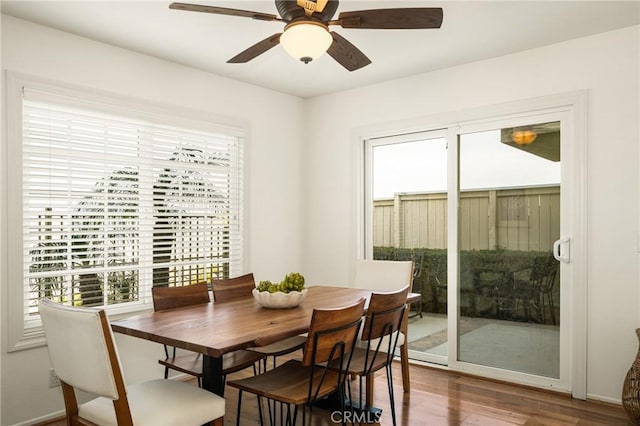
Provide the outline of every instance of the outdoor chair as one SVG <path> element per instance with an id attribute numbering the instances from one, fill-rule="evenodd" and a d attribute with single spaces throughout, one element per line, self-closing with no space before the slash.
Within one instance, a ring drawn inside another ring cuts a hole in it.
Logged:
<path id="1" fill-rule="evenodd" d="M 145 426 L 170 425 L 197 426 L 208 423 L 217 426 L 222 426 L 225 412 L 225 400 L 221 397 L 192 385 L 179 381 L 159 379 L 125 386 L 120 363 L 108 318 L 103 309 L 71 307 L 43 299 L 38 306 L 48 344 L 49 356 L 53 367 L 61 383 L 68 425 L 92 425 Z M 99 396 L 85 404 L 77 404 L 75 389 Z"/>
<path id="2" fill-rule="evenodd" d="M 295 425 L 299 409 L 302 408 L 302 425 L 306 424 L 306 408 L 311 409 L 313 403 L 336 392 L 340 405 L 341 413 L 345 413 L 344 400 L 344 385 L 347 374 L 344 370 L 328 368 L 332 364 L 343 365 L 348 369 L 352 351 L 360 328 L 364 311 L 365 298 L 360 298 L 356 303 L 342 308 L 330 309 L 314 309 L 311 320 L 302 360 L 290 360 L 279 366 L 260 375 L 243 379 L 230 381 L 228 385 L 238 389 L 237 425 L 241 425 L 240 418 L 243 391 L 257 395 L 259 399 L 266 398 L 274 403 L 274 409 L 268 404 L 271 425 L 276 422 L 275 403 L 286 404 L 286 416 L 282 409 L 280 424 Z M 341 420 L 344 425 L 346 416 L 342 415 Z"/>
<path id="3" fill-rule="evenodd" d="M 551 324 L 556 325 L 556 319 L 555 306 L 553 292 L 559 267 L 558 261 L 551 254 L 545 257 L 536 257 L 533 261 L 532 267 L 525 270 L 514 272 L 513 276 L 514 288 L 522 302 L 527 320 L 531 317 L 530 312 L 532 306 L 536 312 L 538 323 L 547 324 L 547 318 L 546 313 L 549 312 Z M 523 273 L 529 274 L 523 278 Z"/>
<path id="4" fill-rule="evenodd" d="M 239 299 L 252 298 L 252 292 L 255 287 L 255 281 L 253 273 L 249 273 L 244 275 L 229 279 L 223 279 L 213 280 L 212 284 L 214 299 L 215 303 L 220 303 Z M 251 351 L 263 356 L 264 369 L 266 372 L 268 356 L 273 358 L 273 366 L 275 369 L 276 363 L 276 357 L 291 353 L 304 347 L 307 338 L 303 336 L 294 336 L 268 345 L 247 348 L 247 351 Z"/>
<path id="5" fill-rule="evenodd" d="M 204 303 L 211 303 L 207 284 L 203 283 L 176 287 L 152 287 L 152 295 L 155 311 L 159 312 Z M 169 369 L 196 377 L 200 387 L 203 372 L 202 353 L 190 353 L 182 355 L 176 355 L 176 348 L 164 345 L 165 359 L 158 362 L 165 367 L 164 378 L 168 378 Z M 228 374 L 253 366 L 256 374 L 255 363 L 263 359 L 262 355 L 246 350 L 238 350 L 223 355 L 222 374 L 225 378 Z"/>
<path id="6" fill-rule="evenodd" d="M 357 265 L 354 288 L 366 289 L 379 292 L 391 292 L 400 290 L 407 286 L 411 293 L 413 282 L 413 261 L 408 261 L 359 260 Z M 409 359 L 408 352 L 408 343 L 406 338 L 408 321 L 408 311 L 406 311 L 398 337 L 397 345 L 400 347 L 400 354 L 403 383 L 403 388 L 406 393 L 410 391 Z"/>

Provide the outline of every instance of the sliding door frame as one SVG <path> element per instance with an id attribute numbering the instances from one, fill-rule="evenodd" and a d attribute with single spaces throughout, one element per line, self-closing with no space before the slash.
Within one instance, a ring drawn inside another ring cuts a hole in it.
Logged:
<path id="1" fill-rule="evenodd" d="M 550 113 L 563 114 L 562 127 L 562 181 L 571 182 L 571 191 L 567 191 L 565 202 L 572 206 L 570 212 L 564 212 L 570 219 L 562 231 L 561 238 L 568 236 L 571 240 L 570 263 L 564 265 L 565 275 L 571 280 L 565 284 L 570 307 L 561 320 L 568 322 L 568 349 L 566 354 L 569 372 L 564 387 L 575 398 L 586 400 L 587 315 L 587 268 L 586 264 L 587 238 L 587 169 L 587 91 L 579 91 L 564 94 L 554 95 L 448 113 L 362 127 L 353 129 L 352 136 L 354 153 L 357 163 L 354 180 L 354 191 L 357 202 L 355 207 L 356 219 L 355 247 L 350 269 L 354 272 L 357 259 L 372 258 L 371 233 L 372 211 L 371 204 L 370 165 L 366 141 L 382 137 L 445 129 L 448 146 L 448 223 L 457 225 L 449 226 L 448 243 L 448 282 L 457 284 L 459 267 L 458 246 L 458 189 L 459 185 L 458 158 L 458 136 L 462 129 L 480 128 L 485 124 Z M 449 321 L 448 368 L 458 371 L 467 371 L 496 378 L 497 372 L 487 369 L 478 372 L 457 361 L 457 342 L 451 338 L 457 335 L 457 321 Z M 448 302 L 449 317 L 458 310 L 457 291 L 450 291 Z M 510 381 L 544 387 L 539 383 L 508 377 Z"/>

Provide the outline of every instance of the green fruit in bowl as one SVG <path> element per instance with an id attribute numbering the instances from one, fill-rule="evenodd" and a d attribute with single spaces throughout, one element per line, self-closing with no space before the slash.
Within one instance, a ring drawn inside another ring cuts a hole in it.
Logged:
<path id="1" fill-rule="evenodd" d="M 261 292 L 264 291 L 268 291 L 269 289 L 272 285 L 271 281 L 266 280 L 264 281 L 260 281 L 258 287 L 257 285 L 257 290 Z"/>
<path id="2" fill-rule="evenodd" d="M 305 281 L 304 276 L 301 274 L 296 272 L 292 272 L 287 274 L 283 280 L 279 283 L 274 283 L 268 280 L 260 281 L 256 289 L 260 292 L 264 292 L 275 293 L 277 292 L 288 293 L 292 291 L 297 291 L 299 292 L 303 290 Z"/>

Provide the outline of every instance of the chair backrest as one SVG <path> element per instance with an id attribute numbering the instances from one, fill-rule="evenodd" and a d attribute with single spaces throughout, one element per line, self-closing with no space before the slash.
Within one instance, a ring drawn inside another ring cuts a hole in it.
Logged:
<path id="1" fill-rule="evenodd" d="M 400 330 L 406 306 L 406 301 L 409 289 L 407 285 L 404 288 L 396 292 L 382 293 L 372 293 L 363 328 L 361 339 L 364 341 L 369 341 L 391 335 Z M 381 348 L 388 352 L 394 352 L 386 349 L 395 349 L 395 346 L 391 348 Z M 388 339 L 390 344 L 393 339 Z"/>
<path id="2" fill-rule="evenodd" d="M 365 355 L 362 368 L 365 376 L 385 365 L 389 366 L 393 359 L 406 315 L 407 306 L 406 301 L 408 293 L 408 286 L 396 292 L 386 293 L 372 293 L 361 336 L 365 350 Z M 383 365 L 378 361 L 384 361 Z"/>
<path id="3" fill-rule="evenodd" d="M 197 284 L 173 287 L 152 287 L 152 295 L 154 311 L 161 311 L 210 302 L 210 299 L 207 284 L 203 282 Z"/>
<path id="4" fill-rule="evenodd" d="M 312 315 L 306 343 L 304 348 L 303 365 L 308 366 L 330 362 L 341 356 L 350 354 L 357 338 L 364 312 L 365 298 L 360 298 L 356 303 L 345 307 L 333 309 L 314 309 Z"/>
<path id="5" fill-rule="evenodd" d="M 403 288 L 408 285 L 410 292 L 412 288 L 413 278 L 413 261 L 394 261 L 372 260 L 359 260 L 357 266 L 354 287 L 358 288 L 384 292 L 395 291 Z"/>
<path id="6" fill-rule="evenodd" d="M 249 273 L 240 276 L 228 279 L 222 279 L 212 280 L 212 285 L 214 301 L 219 303 L 224 302 L 252 297 L 252 291 L 255 287 L 255 282 L 253 273 Z"/>
<path id="7" fill-rule="evenodd" d="M 65 306 L 43 298 L 38 306 L 48 344 L 49 356 L 53 367 L 62 384 L 67 414 L 70 418 L 76 415 L 78 410 L 74 388 L 114 400 L 114 406 L 119 424 L 132 424 L 121 366 L 116 350 L 110 325 L 104 309 L 84 308 Z"/>
<path id="8" fill-rule="evenodd" d="M 49 355 L 54 369 L 60 380 L 76 388 L 113 399 L 118 399 L 118 391 L 115 384 L 114 374 L 114 367 L 107 346 L 107 341 L 113 341 L 109 326 L 105 330 L 102 323 L 107 321 L 104 311 L 91 308 L 75 308 L 55 303 L 49 300 L 45 299 L 40 302 L 39 309 L 48 343 Z"/>
<path id="9" fill-rule="evenodd" d="M 530 280 L 534 286 L 538 288 L 542 291 L 550 291 L 554 284 L 559 267 L 558 261 L 551 255 L 544 257 L 538 257 L 534 259 Z"/>
<path id="10" fill-rule="evenodd" d="M 365 298 L 360 298 L 356 303 L 342 308 L 330 309 L 314 309 L 312 315 L 310 326 L 304 349 L 302 364 L 309 368 L 310 373 L 307 400 L 308 404 L 317 399 L 323 388 L 339 389 L 344 385 L 352 356 L 353 350 L 362 321 L 362 316 L 364 312 Z M 342 366 L 336 375 L 327 374 L 332 365 Z"/>

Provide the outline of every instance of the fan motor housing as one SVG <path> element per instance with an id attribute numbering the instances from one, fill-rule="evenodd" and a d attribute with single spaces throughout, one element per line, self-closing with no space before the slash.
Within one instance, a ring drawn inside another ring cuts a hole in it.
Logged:
<path id="1" fill-rule="evenodd" d="M 279 14 L 284 21 L 289 22 L 302 18 L 304 18 L 305 14 L 303 7 L 298 6 L 296 1 L 288 0 L 275 0 L 275 4 Z M 338 8 L 339 2 L 334 0 L 327 1 L 327 3 L 323 11 L 313 13 L 313 17 L 325 22 L 329 21 L 334 15 Z"/>

